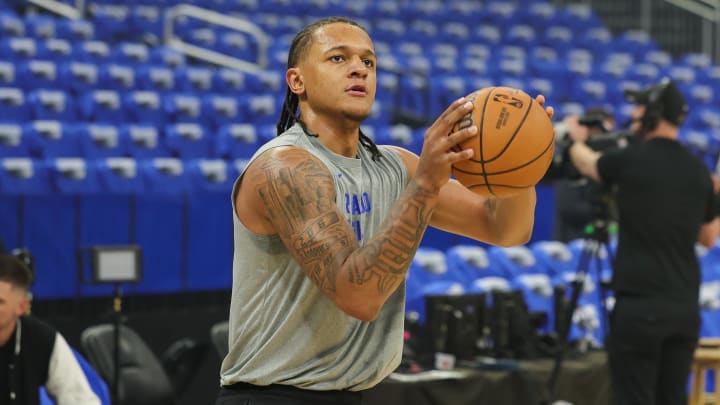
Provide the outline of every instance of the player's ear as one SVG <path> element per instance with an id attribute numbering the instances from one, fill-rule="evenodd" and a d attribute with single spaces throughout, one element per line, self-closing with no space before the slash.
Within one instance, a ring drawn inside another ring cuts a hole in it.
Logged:
<path id="1" fill-rule="evenodd" d="M 286 73 L 286 81 L 289 88 L 293 93 L 299 95 L 304 93 L 304 82 L 299 67 L 294 67 L 288 69 Z"/>

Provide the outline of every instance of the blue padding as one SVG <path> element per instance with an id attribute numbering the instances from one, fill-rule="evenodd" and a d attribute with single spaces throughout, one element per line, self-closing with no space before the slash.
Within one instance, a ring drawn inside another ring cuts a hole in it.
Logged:
<path id="1" fill-rule="evenodd" d="M 22 197 L 7 195 L 0 199 L 0 240 L 8 251 L 16 247 L 20 247 L 19 240 L 20 214 L 20 210 L 22 206 Z"/>
<path id="2" fill-rule="evenodd" d="M 132 226 L 133 196 L 104 193 L 102 194 L 84 195 L 80 197 L 79 226 L 80 245 L 86 247 L 97 245 L 127 245 L 131 243 L 130 227 Z M 91 285 L 81 284 L 80 289 L 81 296 L 111 295 L 113 291 L 113 285 Z M 91 281 L 90 274 L 84 274 L 83 278 L 86 282 Z"/>
<path id="3" fill-rule="evenodd" d="M 179 291 L 183 285 L 184 255 L 186 247 L 182 239 L 187 231 L 184 226 L 183 216 L 185 209 L 185 203 L 181 195 L 151 193 L 137 195 L 135 224 L 136 242 L 142 249 L 143 259 L 143 280 L 135 286 L 128 287 L 128 291 L 138 293 L 162 293 Z"/>
<path id="4" fill-rule="evenodd" d="M 77 247 L 75 228 L 77 201 L 75 196 L 56 194 L 44 195 L 26 199 L 22 231 L 25 239 L 21 243 L 33 252 L 35 258 L 36 274 L 35 282 L 32 291 L 37 299 L 67 298 L 76 296 L 77 288 L 76 261 L 76 253 Z"/>
<path id="5" fill-rule="evenodd" d="M 188 197 L 188 233 L 190 240 L 187 247 L 187 288 L 193 290 L 216 289 L 230 289 L 232 281 L 233 240 L 231 194 L 232 188 L 237 172 L 232 165 L 228 165 L 222 160 L 196 160 L 187 165 L 189 174 L 196 191 Z"/>
<path id="6" fill-rule="evenodd" d="M 79 352 L 73 348 L 73 353 L 88 381 L 90 387 L 100 400 L 101 405 L 111 405 L 111 402 L 109 389 L 106 383 L 99 374 Z"/>

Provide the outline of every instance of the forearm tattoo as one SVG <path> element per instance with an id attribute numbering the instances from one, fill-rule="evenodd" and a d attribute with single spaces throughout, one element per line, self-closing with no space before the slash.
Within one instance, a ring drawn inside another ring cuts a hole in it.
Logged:
<path id="1" fill-rule="evenodd" d="M 392 293 L 402 281 L 431 217 L 434 204 L 428 204 L 434 194 L 425 191 L 412 182 L 394 205 L 380 232 L 361 249 L 352 229 L 337 209 L 335 201 L 335 191 L 333 179 L 327 168 L 315 159 L 309 159 L 305 151 L 293 150 L 284 153 L 282 160 L 268 158 L 260 161 L 260 174 L 263 178 L 258 184 L 256 191 L 267 208 L 269 217 L 286 246 L 308 276 L 324 291 L 332 295 L 337 294 L 338 277 L 347 277 L 346 282 L 358 286 L 370 286 L 374 278 L 376 285 L 375 294 L 386 296 Z"/>
<path id="2" fill-rule="evenodd" d="M 377 282 L 378 294 L 385 295 L 392 293 L 404 278 L 408 267 L 418 247 L 433 211 L 433 206 L 428 204 L 433 195 L 421 189 L 413 181 L 393 207 L 381 231 L 361 250 L 357 252 L 351 264 L 350 277 L 350 282 L 356 284 L 363 284 L 375 278 Z"/>

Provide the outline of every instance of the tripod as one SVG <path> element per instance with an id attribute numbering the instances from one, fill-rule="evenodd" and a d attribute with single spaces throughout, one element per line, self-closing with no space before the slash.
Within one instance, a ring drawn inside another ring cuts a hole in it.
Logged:
<path id="1" fill-rule="evenodd" d="M 611 251 L 609 247 L 608 221 L 604 219 L 596 219 L 586 228 L 585 232 L 588 236 L 584 239 L 583 248 L 580 254 L 577 268 L 574 279 L 571 284 L 572 289 L 569 302 L 563 306 L 563 311 L 558 316 L 558 344 L 553 369 L 547 384 L 547 391 L 551 400 L 542 403 L 551 403 L 556 395 L 556 387 L 566 352 L 574 313 L 577 308 L 578 302 L 590 272 L 590 265 L 594 259 L 599 287 L 598 289 L 601 315 L 599 328 L 607 334 L 609 324 L 606 306 L 607 289 L 602 276 L 602 260 L 601 255 L 603 247 L 612 261 Z"/>

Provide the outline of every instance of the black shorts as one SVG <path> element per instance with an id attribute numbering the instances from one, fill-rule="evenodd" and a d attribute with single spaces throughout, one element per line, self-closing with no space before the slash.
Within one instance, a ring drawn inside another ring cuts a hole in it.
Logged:
<path id="1" fill-rule="evenodd" d="M 318 391 L 302 389 L 291 386 L 281 385 L 258 386 L 245 383 L 239 383 L 229 386 L 222 386 L 215 405 L 362 405 L 362 393 L 353 391 Z"/>

